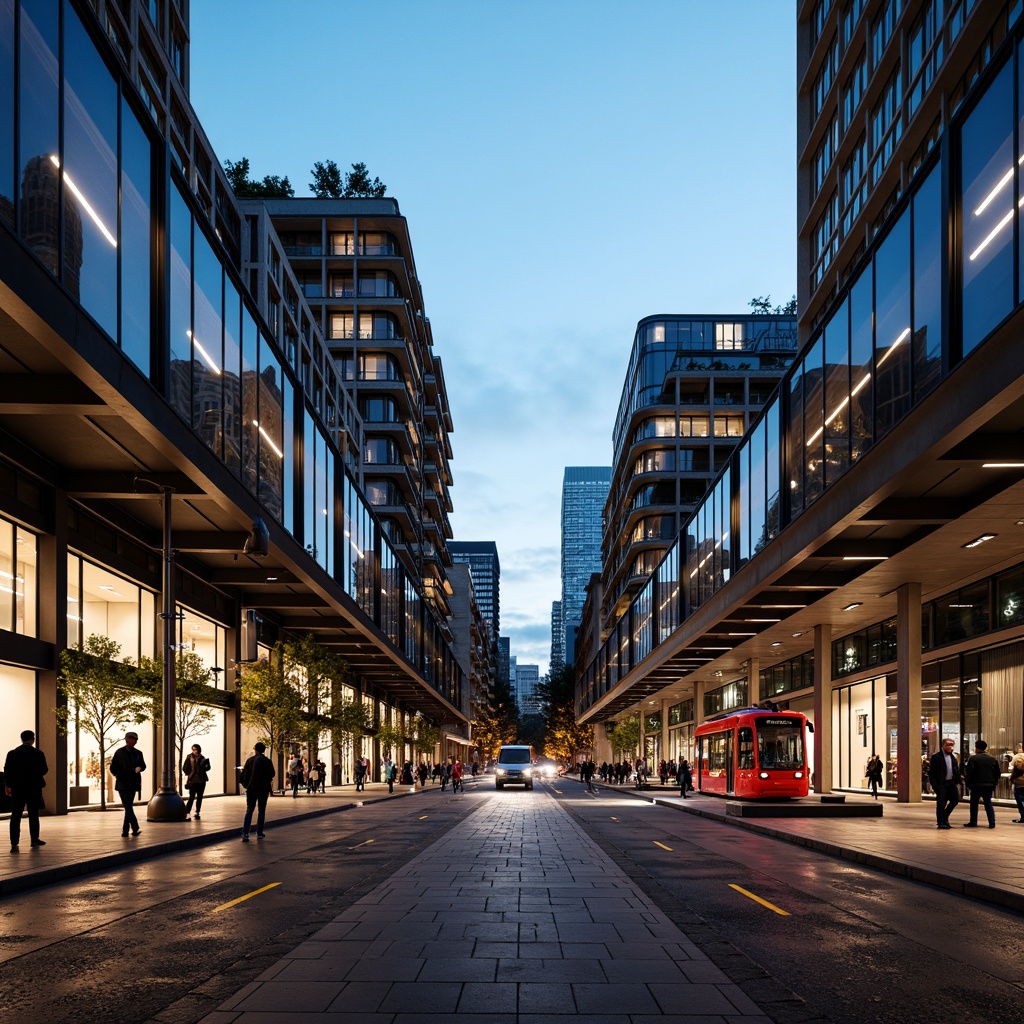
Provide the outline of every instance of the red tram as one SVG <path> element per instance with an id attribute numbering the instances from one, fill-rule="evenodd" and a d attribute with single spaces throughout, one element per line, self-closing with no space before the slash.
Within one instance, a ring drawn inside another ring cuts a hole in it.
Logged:
<path id="1" fill-rule="evenodd" d="M 806 732 L 814 728 L 803 713 L 747 708 L 718 715 L 702 723 L 695 731 L 697 746 L 697 762 L 694 773 L 696 788 L 703 793 L 754 799 L 772 799 L 807 796 L 809 789 L 809 769 L 806 762 Z"/>

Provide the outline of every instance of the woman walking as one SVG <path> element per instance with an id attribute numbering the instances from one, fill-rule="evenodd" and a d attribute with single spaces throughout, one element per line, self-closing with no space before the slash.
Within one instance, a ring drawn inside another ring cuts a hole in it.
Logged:
<path id="1" fill-rule="evenodd" d="M 191 820 L 193 804 L 195 805 L 195 820 L 200 820 L 201 807 L 211 765 L 209 759 L 202 755 L 201 746 L 193 743 L 190 753 L 185 759 L 182 765 L 182 772 L 186 776 L 185 785 L 189 793 L 189 797 L 186 809 L 186 820 Z"/>
<path id="2" fill-rule="evenodd" d="M 872 792 L 874 799 L 878 800 L 878 788 L 882 781 L 884 766 L 878 754 L 876 753 L 871 755 L 866 765 L 865 774 Z"/>

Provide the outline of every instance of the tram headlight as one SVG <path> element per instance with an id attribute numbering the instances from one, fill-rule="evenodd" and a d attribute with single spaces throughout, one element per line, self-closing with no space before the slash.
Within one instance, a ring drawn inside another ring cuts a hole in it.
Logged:
<path id="1" fill-rule="evenodd" d="M 759 774 L 759 778 L 766 781 L 770 777 L 768 773 L 762 770 Z"/>
<path id="2" fill-rule="evenodd" d="M 804 773 L 801 771 L 796 771 L 794 777 L 798 779 L 799 779 L 804 777 Z"/>

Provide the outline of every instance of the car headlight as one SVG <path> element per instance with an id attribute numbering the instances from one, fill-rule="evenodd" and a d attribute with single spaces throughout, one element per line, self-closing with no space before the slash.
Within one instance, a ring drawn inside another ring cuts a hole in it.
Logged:
<path id="1" fill-rule="evenodd" d="M 498 766 L 495 770 L 496 774 L 502 776 L 506 774 L 506 770 Z"/>
<path id="2" fill-rule="evenodd" d="M 522 774 L 525 776 L 530 776 L 532 773 L 532 769 L 530 768 L 524 768 Z"/>

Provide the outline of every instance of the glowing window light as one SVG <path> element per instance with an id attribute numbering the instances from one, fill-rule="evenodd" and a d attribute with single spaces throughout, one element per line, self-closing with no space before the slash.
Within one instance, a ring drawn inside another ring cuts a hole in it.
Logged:
<path id="1" fill-rule="evenodd" d="M 260 435 L 267 443 L 277 456 L 279 458 L 283 458 L 283 453 L 259 422 L 255 418 L 252 422 L 254 426 L 256 426 Z"/>
<path id="2" fill-rule="evenodd" d="M 220 375 L 221 371 L 212 358 L 198 340 L 191 330 L 185 332 L 191 339 L 195 347 L 203 359 L 214 373 Z"/>
<path id="3" fill-rule="evenodd" d="M 62 171 L 63 179 L 82 206 L 112 247 L 117 248 L 117 241 L 105 225 L 99 216 L 66 171 Z M 60 169 L 60 164 L 58 158 L 51 154 L 50 159 L 54 166 Z"/>

